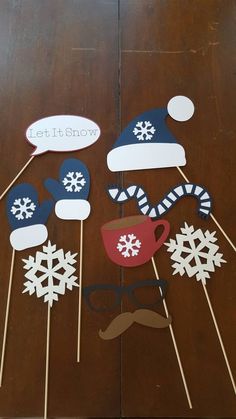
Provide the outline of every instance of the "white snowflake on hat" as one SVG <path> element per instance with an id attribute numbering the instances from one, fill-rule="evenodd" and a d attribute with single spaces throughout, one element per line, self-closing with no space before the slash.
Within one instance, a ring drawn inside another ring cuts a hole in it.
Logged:
<path id="1" fill-rule="evenodd" d="M 139 121 L 136 125 L 133 131 L 134 135 L 138 138 L 138 140 L 144 141 L 145 140 L 151 140 L 155 131 L 156 131 L 154 127 L 151 123 L 150 121 L 143 121 L 145 122 Z"/>

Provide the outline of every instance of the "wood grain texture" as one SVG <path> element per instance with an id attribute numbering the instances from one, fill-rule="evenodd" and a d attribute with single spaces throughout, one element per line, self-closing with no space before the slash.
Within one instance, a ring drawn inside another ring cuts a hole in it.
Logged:
<path id="1" fill-rule="evenodd" d="M 110 173 L 105 166 L 106 155 L 118 133 L 117 127 L 118 81 L 117 76 L 118 58 L 117 39 L 118 27 L 116 2 L 90 1 L 4 1 L 0 6 L 0 36 L 2 48 L 1 75 L 1 100 L 4 110 L 1 114 L 0 134 L 1 142 L 1 188 L 3 189 L 29 157 L 32 148 L 25 140 L 25 130 L 30 123 L 46 115 L 63 114 L 83 115 L 96 121 L 102 129 L 102 135 L 99 141 L 90 148 L 71 154 L 47 153 L 35 159 L 19 181 L 30 182 L 38 188 L 41 199 L 50 198 L 43 186 L 43 180 L 49 177 L 57 178 L 60 165 L 65 158 L 74 156 L 82 160 L 89 168 L 92 180 L 89 200 L 92 208 L 91 216 L 84 223 L 84 285 L 105 280 L 119 284 L 119 268 L 109 262 L 101 245 L 100 226 L 109 218 L 117 218 L 120 211 L 107 200 L 103 205 L 104 184 L 115 181 L 116 176 Z M 78 292 L 76 289 L 60 298 L 53 307 L 51 315 L 51 329 L 48 415 L 53 416 L 120 416 L 120 346 L 119 339 L 106 345 L 98 336 L 98 330 L 106 325 L 108 317 L 89 311 L 83 303 L 82 314 L 81 364 L 76 364 L 77 318 Z M 12 417 L 43 416 L 47 305 L 42 300 L 22 293 L 24 277 L 22 258 L 35 253 L 36 248 L 31 250 L 17 253 L 16 258 L 6 355 L 4 385 L 0 392 L 0 416 Z M 49 236 L 52 242 L 66 250 L 79 251 L 80 223 L 60 221 L 53 213 L 48 222 Z M 1 202 L 1 235 L 4 242 L 1 253 L 1 292 L 0 331 L 3 325 L 11 250 L 9 240 L 9 229 L 5 214 L 5 202 Z"/>
<path id="2" fill-rule="evenodd" d="M 212 194 L 214 201 L 214 214 L 235 242 L 234 216 L 235 204 L 235 140 L 234 96 L 235 84 L 235 38 L 233 34 L 236 16 L 235 1 L 125 1 L 121 2 L 121 94 L 122 128 L 134 117 L 146 110 L 164 106 L 173 95 L 183 94 L 192 98 L 196 106 L 195 116 L 187 123 L 177 123 L 169 118 L 168 125 L 186 150 L 187 164 L 183 170 L 191 181 L 205 185 Z M 173 319 L 173 324 L 194 408 L 189 411 L 172 344 L 167 330 L 160 331 L 137 328 L 122 337 L 123 359 L 122 411 L 124 416 L 173 416 L 224 417 L 236 415 L 236 401 L 229 378 L 202 288 L 194 279 L 172 275 L 171 263 L 166 249 L 162 247 L 155 257 L 160 277 L 169 279 L 169 290 L 166 300 Z M 218 242 L 228 264 L 214 273 L 207 286 L 230 360 L 232 369 L 236 374 L 234 329 L 235 321 L 235 254 L 211 220 L 203 221 L 196 215 L 196 201 L 184 198 L 166 217 L 171 223 L 171 238 L 178 232 L 184 221 L 206 230 L 217 231 Z M 157 202 L 171 187 L 184 181 L 175 168 L 128 172 L 124 176 L 124 186 L 140 182 L 149 193 L 153 202 Z M 154 277 L 151 264 L 140 269 L 125 272 L 124 281 L 131 283 L 135 280 Z M 129 202 L 124 209 L 125 216 L 136 212 L 135 202 Z"/>
<path id="3" fill-rule="evenodd" d="M 214 197 L 214 214 L 234 242 L 236 238 L 234 224 L 235 202 L 235 94 L 236 6 L 233 0 L 35 0 L 3 0 L 0 5 L 0 96 L 1 101 L 0 126 L 0 193 L 5 188 L 30 157 L 31 147 L 25 140 L 25 131 L 30 123 L 45 116 L 59 114 L 75 114 L 91 118 L 100 125 L 102 132 L 100 140 L 90 148 L 74 153 L 47 153 L 35 158 L 18 182 L 31 182 L 38 190 L 41 201 L 49 196 L 42 183 L 48 177 L 57 177 L 60 165 L 66 157 L 78 157 L 88 166 L 92 179 L 90 195 L 92 214 L 84 223 L 84 285 L 102 282 L 130 284 L 137 280 L 155 278 L 151 262 L 141 267 L 121 270 L 109 261 L 102 246 L 100 228 L 103 223 L 123 215 L 138 214 L 135 202 L 127 203 L 121 208 L 110 201 L 104 191 L 109 183 L 141 183 L 155 203 L 173 186 L 183 181 L 176 168 L 125 172 L 123 176 L 109 172 L 106 163 L 106 156 L 120 132 L 132 118 L 149 109 L 165 106 L 170 98 L 178 93 L 189 96 L 196 105 L 195 116 L 185 124 L 168 119 L 168 125 L 186 151 L 187 165 L 183 170 L 191 181 L 205 185 Z M 81 364 L 76 364 L 77 318 L 78 291 L 69 292 L 54 305 L 51 315 L 51 327 L 48 413 L 50 417 L 101 417 L 161 417 L 236 417 L 236 401 L 202 288 L 195 280 L 172 275 L 171 261 L 165 247 L 156 253 L 155 259 L 160 277 L 169 280 L 167 301 L 194 408 L 189 410 L 169 331 L 152 329 L 134 325 L 120 338 L 110 341 L 102 341 L 97 334 L 121 311 L 133 311 L 134 307 L 125 297 L 119 310 L 108 314 L 95 314 L 82 304 Z M 0 417 L 39 417 L 43 414 L 47 305 L 35 297 L 22 294 L 24 275 L 21 260 L 38 249 L 16 253 L 3 385 L 0 391 Z M 166 217 L 171 224 L 171 238 L 178 232 L 184 221 L 206 230 L 216 231 L 219 247 L 228 263 L 213 274 L 207 285 L 234 375 L 236 375 L 236 346 L 235 333 L 236 315 L 235 254 L 211 220 L 203 221 L 196 215 L 196 203 L 194 199 L 181 200 Z M 11 254 L 4 199 L 0 204 L 2 246 L 0 254 L 0 332 L 3 328 Z M 49 238 L 64 250 L 79 251 L 80 223 L 61 221 L 52 213 L 48 222 Z"/>

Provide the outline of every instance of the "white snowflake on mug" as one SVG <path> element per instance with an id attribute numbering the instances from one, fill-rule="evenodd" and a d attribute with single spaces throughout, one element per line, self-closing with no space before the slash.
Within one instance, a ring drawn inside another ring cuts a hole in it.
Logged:
<path id="1" fill-rule="evenodd" d="M 184 226 L 181 230 L 181 234 L 176 234 L 176 240 L 170 239 L 170 242 L 165 244 L 168 246 L 168 252 L 172 252 L 171 259 L 176 262 L 171 266 L 175 269 L 173 275 L 179 273 L 182 277 L 185 272 L 190 277 L 196 275 L 196 279 L 206 285 L 206 279 L 210 278 L 210 272 L 214 272 L 216 267 L 221 267 L 221 264 L 227 262 L 222 258 L 224 254 L 218 253 L 219 246 L 214 243 L 218 240 L 215 236 L 215 232 L 210 233 L 207 229 L 204 233 L 201 229 L 195 230 L 193 226 L 189 226 L 186 222 Z"/>
<path id="2" fill-rule="evenodd" d="M 31 295 L 36 293 L 37 297 L 44 297 L 44 302 L 48 302 L 52 307 L 53 301 L 58 301 L 58 294 L 63 295 L 65 294 L 66 289 L 72 290 L 73 287 L 77 287 L 80 286 L 76 283 L 77 277 L 73 274 L 77 269 L 73 266 L 76 262 L 77 253 L 73 254 L 70 251 L 65 254 L 63 249 L 56 250 L 56 245 L 52 245 L 49 240 L 47 245 L 43 247 L 43 251 L 37 251 L 35 257 L 31 256 L 27 259 L 23 259 L 24 267 L 27 271 L 24 277 L 29 280 L 24 283 L 25 287 L 23 293 L 27 292 Z"/>
<path id="3" fill-rule="evenodd" d="M 86 181 L 83 176 L 81 172 L 68 172 L 66 176 L 64 178 L 62 182 L 68 192 L 79 192 L 86 183 Z"/>
<path id="4" fill-rule="evenodd" d="M 151 140 L 152 137 L 155 132 L 156 131 L 154 127 L 151 123 L 150 121 L 143 121 L 145 122 L 139 121 L 136 125 L 133 131 L 134 135 L 141 141 L 147 140 Z"/>
<path id="5" fill-rule="evenodd" d="M 31 199 L 27 197 L 22 197 L 24 198 L 19 198 L 15 199 L 10 211 L 18 220 L 22 220 L 26 219 L 31 218 L 36 208 L 36 205 L 33 203 Z"/>
<path id="6" fill-rule="evenodd" d="M 120 236 L 119 241 L 117 245 L 117 248 L 125 258 L 128 257 L 132 256 L 137 256 L 141 247 L 141 243 L 134 234 L 127 234 L 129 235 L 124 235 Z"/>

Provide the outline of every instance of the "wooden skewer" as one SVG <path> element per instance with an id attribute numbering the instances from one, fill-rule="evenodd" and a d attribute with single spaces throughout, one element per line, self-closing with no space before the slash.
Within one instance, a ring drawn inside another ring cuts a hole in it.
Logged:
<path id="1" fill-rule="evenodd" d="M 210 216 L 214 222 L 218 227 L 224 236 L 231 246 L 236 253 L 236 247 L 230 239 L 219 223 L 213 215 L 211 212 Z"/>
<path id="2" fill-rule="evenodd" d="M 206 286 L 205 285 L 201 280 L 205 295 L 211 314 L 213 321 L 217 334 L 220 344 L 223 354 L 228 371 L 230 377 L 234 392 L 236 395 L 236 387 L 232 372 L 230 366 L 227 355 L 225 349 L 222 339 L 217 322 L 215 316 L 211 303 Z"/>
<path id="3" fill-rule="evenodd" d="M 13 274 L 14 266 L 15 254 L 15 250 L 13 247 L 12 254 L 9 279 L 8 292 L 6 308 L 5 319 L 4 330 L 2 348 L 1 360 L 0 371 L 0 388 L 2 385 L 3 376 L 4 364 L 5 357 L 6 343 L 8 326 L 9 312 L 12 286 Z"/>
<path id="4" fill-rule="evenodd" d="M 219 229 L 222 233 L 228 242 L 235 252 L 236 252 L 236 247 L 231 240 L 222 227 L 213 215 L 211 212 L 210 216 Z M 189 180 L 184 173 L 180 168 L 181 167 L 176 166 L 176 167 L 181 175 L 185 180 L 188 184 L 189 183 L 191 182 Z"/>
<path id="5" fill-rule="evenodd" d="M 173 329 L 171 324 L 170 323 L 169 327 L 176 355 L 180 371 L 184 387 L 189 406 L 190 410 L 191 409 L 193 408 L 189 392 L 185 377 L 184 371 L 183 368 L 178 349 L 174 333 Z M 155 262 L 154 258 L 153 257 L 151 258 L 157 281 L 158 279 L 159 281 L 159 276 Z M 165 299 L 163 297 L 163 304 L 166 316 L 167 317 L 169 317 L 169 313 Z M 162 290 L 159 286 L 159 288 L 161 295 L 162 297 L 163 295 Z"/>
<path id="6" fill-rule="evenodd" d="M 191 183 L 190 182 L 184 173 L 180 168 L 181 167 L 176 166 L 176 167 L 181 175 L 185 180 L 187 183 Z"/>
<path id="7" fill-rule="evenodd" d="M 0 198 L 1 201 L 2 199 L 6 194 L 9 190 L 14 184 L 24 171 L 29 165 L 34 158 L 36 156 L 31 156 L 31 157 L 23 167 L 18 173 L 12 181 L 4 191 L 1 195 Z"/>
<path id="8" fill-rule="evenodd" d="M 47 419 L 48 405 L 48 387 L 49 367 L 49 361 L 50 341 L 50 322 L 51 308 L 49 303 L 48 302 L 47 321 L 47 326 L 46 345 L 46 359 L 45 378 L 45 389 L 44 408 L 44 419 Z"/>
<path id="9" fill-rule="evenodd" d="M 79 265 L 79 291 L 78 310 L 78 332 L 77 351 L 77 360 L 78 364 L 80 362 L 81 338 L 81 315 L 82 295 L 82 287 L 83 271 L 82 267 L 83 259 L 83 222 L 81 219 L 80 230 L 80 250 Z"/>

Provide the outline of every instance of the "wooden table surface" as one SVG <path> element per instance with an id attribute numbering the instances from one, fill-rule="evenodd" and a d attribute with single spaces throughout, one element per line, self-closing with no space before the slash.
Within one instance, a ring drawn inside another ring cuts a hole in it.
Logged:
<path id="1" fill-rule="evenodd" d="M 195 105 L 195 114 L 189 122 L 179 123 L 169 118 L 168 124 L 172 132 L 186 150 L 187 164 L 183 171 L 192 182 L 205 185 L 213 196 L 213 213 L 235 243 L 235 141 L 236 119 L 235 115 L 236 59 L 236 1 L 229 0 L 1 0 L 0 5 L 0 151 L 1 155 L 0 184 L 2 192 L 29 158 L 33 148 L 25 141 L 25 130 L 33 122 L 43 117 L 58 114 L 71 114 L 85 116 L 97 122 L 101 128 L 101 139 L 91 147 L 73 153 L 61 154 L 49 152 L 35 158 L 18 182 L 30 182 L 38 189 L 40 200 L 50 198 L 42 183 L 48 177 L 57 178 L 59 166 L 66 157 L 78 157 L 88 166 L 91 176 L 90 203 L 93 211 L 84 224 L 84 285 L 104 282 L 130 284 L 137 280 L 154 278 L 151 262 L 137 268 L 121 269 L 108 259 L 102 246 L 100 226 L 117 217 L 138 214 L 134 200 L 119 208 L 106 195 L 106 186 L 111 183 L 127 185 L 134 183 L 142 184 L 154 203 L 172 187 L 183 181 L 176 168 L 111 173 L 107 168 L 106 157 L 122 129 L 137 115 L 151 108 L 165 107 L 171 97 L 180 94 L 190 97 Z M 77 315 L 78 291 L 69 292 L 53 306 L 51 322 L 48 417 L 162 417 L 236 417 L 236 400 L 202 287 L 194 278 L 172 276 L 171 261 L 166 249 L 162 246 L 155 258 L 160 277 L 168 280 L 169 286 L 166 302 L 173 319 L 173 325 L 194 409 L 189 409 L 169 329 L 155 329 L 134 325 L 118 339 L 102 341 L 97 334 L 121 311 L 133 311 L 133 306 L 124 298 L 116 313 L 93 313 L 82 303 L 82 320 L 81 363 L 76 364 Z M 35 248 L 16 253 L 3 384 L 0 393 L 0 417 L 43 417 L 46 327 L 47 307 L 41 299 L 22 293 L 24 276 L 22 259 L 35 253 Z M 204 230 L 216 231 L 219 247 L 227 263 L 213 273 L 207 287 L 217 319 L 233 373 L 236 377 L 236 304 L 235 253 L 211 219 L 204 221 L 197 216 L 195 199 L 182 200 L 165 217 L 171 224 L 171 238 L 177 233 L 185 221 Z M 0 336 L 3 331 L 11 253 L 4 198 L 0 203 L 1 235 L 0 270 Z M 53 213 L 47 223 L 51 242 L 66 250 L 79 251 L 80 222 L 59 221 Z"/>

